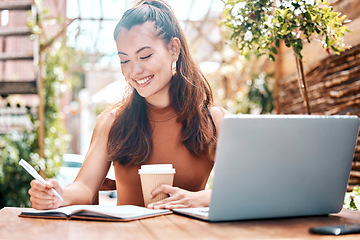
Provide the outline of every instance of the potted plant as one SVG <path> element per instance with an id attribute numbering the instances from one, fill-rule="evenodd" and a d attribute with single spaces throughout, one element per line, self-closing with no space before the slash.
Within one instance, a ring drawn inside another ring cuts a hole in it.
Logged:
<path id="1" fill-rule="evenodd" d="M 346 21 L 346 15 L 333 11 L 333 9 L 326 0 L 223 0 L 225 5 L 224 10 L 223 23 L 233 31 L 230 39 L 235 40 L 236 47 L 242 54 L 247 55 L 254 52 L 257 56 L 266 55 L 273 61 L 275 61 L 275 56 L 278 52 L 280 41 L 284 41 L 285 45 L 294 51 L 297 69 L 297 75 L 301 93 L 307 109 L 307 113 L 311 114 L 310 106 L 307 91 L 306 82 L 301 52 L 303 48 L 303 41 L 311 42 L 315 38 L 319 39 L 328 53 L 332 50 L 335 54 L 339 54 L 346 49 L 343 40 L 344 34 L 349 31 L 345 25 Z"/>

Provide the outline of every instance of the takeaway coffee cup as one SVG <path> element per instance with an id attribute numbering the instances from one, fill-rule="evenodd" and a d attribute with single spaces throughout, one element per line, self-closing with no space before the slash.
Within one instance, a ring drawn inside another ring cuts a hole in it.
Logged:
<path id="1" fill-rule="evenodd" d="M 149 165 L 142 165 L 138 172 L 140 176 L 143 195 L 144 201 L 145 206 L 153 202 L 159 201 L 168 197 L 167 194 L 162 193 L 157 195 L 152 199 L 150 199 L 150 195 L 153 190 L 160 185 L 165 184 L 172 186 L 175 172 L 175 170 L 171 164 L 151 164 Z"/>

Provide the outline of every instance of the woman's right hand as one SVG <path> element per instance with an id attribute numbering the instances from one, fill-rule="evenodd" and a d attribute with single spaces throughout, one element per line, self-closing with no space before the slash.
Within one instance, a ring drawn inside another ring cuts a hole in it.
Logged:
<path id="1" fill-rule="evenodd" d="M 57 208 L 61 205 L 62 201 L 53 194 L 52 188 L 53 188 L 62 196 L 63 196 L 63 192 L 57 180 L 51 179 L 45 184 L 42 183 L 38 180 L 32 180 L 30 184 L 32 186 L 31 187 L 28 192 L 30 195 L 30 200 L 34 209 L 43 210 L 48 209 L 52 209 Z"/>

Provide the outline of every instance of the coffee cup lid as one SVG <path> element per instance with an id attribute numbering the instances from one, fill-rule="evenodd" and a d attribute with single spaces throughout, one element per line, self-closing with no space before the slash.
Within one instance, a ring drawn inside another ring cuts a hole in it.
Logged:
<path id="1" fill-rule="evenodd" d="M 161 173 L 175 173 L 175 169 L 173 168 L 172 164 L 150 164 L 148 165 L 142 165 L 140 169 L 138 171 L 139 174 L 144 174 Z"/>

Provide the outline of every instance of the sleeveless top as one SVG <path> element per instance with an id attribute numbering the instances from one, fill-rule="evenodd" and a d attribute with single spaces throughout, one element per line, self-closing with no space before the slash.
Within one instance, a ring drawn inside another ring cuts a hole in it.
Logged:
<path id="1" fill-rule="evenodd" d="M 198 191 L 204 189 L 210 173 L 215 162 L 205 154 L 198 156 L 190 153 L 183 143 L 180 141 L 182 124 L 176 121 L 177 117 L 175 110 L 170 106 L 163 108 L 156 108 L 147 103 L 148 114 L 152 130 L 153 150 L 148 164 L 172 164 L 176 171 L 174 178 L 173 186 L 190 191 Z M 140 178 L 138 171 L 142 165 L 124 166 L 115 161 L 113 163 L 115 172 L 117 195 L 117 205 L 124 205 L 128 204 L 144 206 Z"/>

